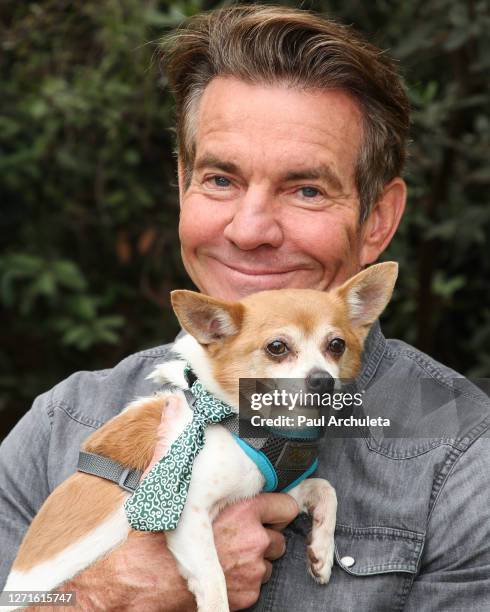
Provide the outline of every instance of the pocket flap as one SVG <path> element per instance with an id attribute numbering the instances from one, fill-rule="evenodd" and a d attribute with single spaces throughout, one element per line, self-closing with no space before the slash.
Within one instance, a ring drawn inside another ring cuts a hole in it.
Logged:
<path id="1" fill-rule="evenodd" d="M 337 524 L 335 536 L 335 558 L 339 566 L 348 573 L 358 576 L 394 572 L 401 572 L 416 573 L 424 543 L 424 534 L 407 530 L 376 526 L 368 527 L 354 527 Z"/>

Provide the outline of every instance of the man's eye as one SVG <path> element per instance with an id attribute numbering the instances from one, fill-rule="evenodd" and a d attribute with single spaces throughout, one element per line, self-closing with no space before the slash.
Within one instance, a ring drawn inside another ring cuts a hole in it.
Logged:
<path id="1" fill-rule="evenodd" d="M 317 197 L 322 195 L 319 189 L 310 186 L 306 186 L 299 189 L 300 192 L 303 197 L 307 199 L 313 199 Z"/>
<path id="2" fill-rule="evenodd" d="M 229 187 L 231 183 L 231 181 L 227 178 L 223 176 L 216 175 L 207 180 L 210 180 L 214 186 L 221 187 L 219 188 Z"/>

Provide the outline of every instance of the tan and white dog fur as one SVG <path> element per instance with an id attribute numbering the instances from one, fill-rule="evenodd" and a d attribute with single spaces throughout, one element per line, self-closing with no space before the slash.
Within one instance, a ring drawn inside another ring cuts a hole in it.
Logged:
<path id="1" fill-rule="evenodd" d="M 175 351 L 183 359 L 159 365 L 150 377 L 159 383 L 169 382 L 183 389 L 187 386 L 183 376 L 183 364 L 188 361 L 206 389 L 238 410 L 238 382 L 241 377 L 304 378 L 314 369 L 326 370 L 333 378 L 354 378 L 358 373 L 364 341 L 370 327 L 384 309 L 391 296 L 397 274 L 397 264 L 391 262 L 372 266 L 330 292 L 297 289 L 269 291 L 253 294 L 236 303 L 228 303 L 189 291 L 172 292 L 172 304 L 182 327 L 189 333 L 176 342 Z M 129 494 L 113 483 L 98 477 L 78 472 L 57 487 L 43 505 L 26 533 L 5 586 L 5 590 L 53 590 L 123 542 L 130 531 L 122 505 Z M 262 490 L 264 478 L 256 465 L 243 451 L 222 425 L 211 425 L 206 428 L 205 446 L 195 460 L 188 498 L 177 528 L 166 533 L 167 544 L 196 598 L 199 610 L 209 612 L 228 611 L 226 584 L 213 541 L 212 522 L 221 508 L 237 500 L 254 496 Z M 161 417 L 167 406 L 167 448 L 179 435 L 192 415 L 182 392 L 173 390 L 135 401 L 88 438 L 83 445 L 84 450 L 109 457 L 131 468 L 145 470 L 151 461 Z M 328 583 L 333 565 L 336 493 L 326 480 L 310 477 L 289 492 L 303 512 L 309 512 L 313 517 L 311 541 L 308 547 L 309 572 L 320 583 Z M 270 355 L 267 348 L 275 339 L 283 342 L 289 350 L 281 356 Z M 328 348 L 335 337 L 346 342 L 343 354 L 332 354 Z M 169 394 L 178 399 L 169 403 Z"/>

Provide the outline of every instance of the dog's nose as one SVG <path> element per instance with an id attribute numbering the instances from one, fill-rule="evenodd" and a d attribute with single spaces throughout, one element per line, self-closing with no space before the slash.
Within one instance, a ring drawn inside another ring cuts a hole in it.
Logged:
<path id="1" fill-rule="evenodd" d="M 328 393 L 332 393 L 334 386 L 334 379 L 327 370 L 314 369 L 310 372 L 306 378 L 306 384 L 308 392 L 312 392 L 321 394 Z"/>

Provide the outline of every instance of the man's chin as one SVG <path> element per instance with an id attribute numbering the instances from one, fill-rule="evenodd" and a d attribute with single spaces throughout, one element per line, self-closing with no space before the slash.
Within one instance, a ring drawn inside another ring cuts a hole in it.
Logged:
<path id="1" fill-rule="evenodd" d="M 247 296 L 258 292 L 271 290 L 291 288 L 319 288 L 315 282 L 309 282 L 306 274 L 299 272 L 293 271 L 281 274 L 255 275 L 249 275 L 243 274 L 223 276 L 219 278 L 215 277 L 206 287 L 206 294 L 232 301 L 239 300 Z"/>

